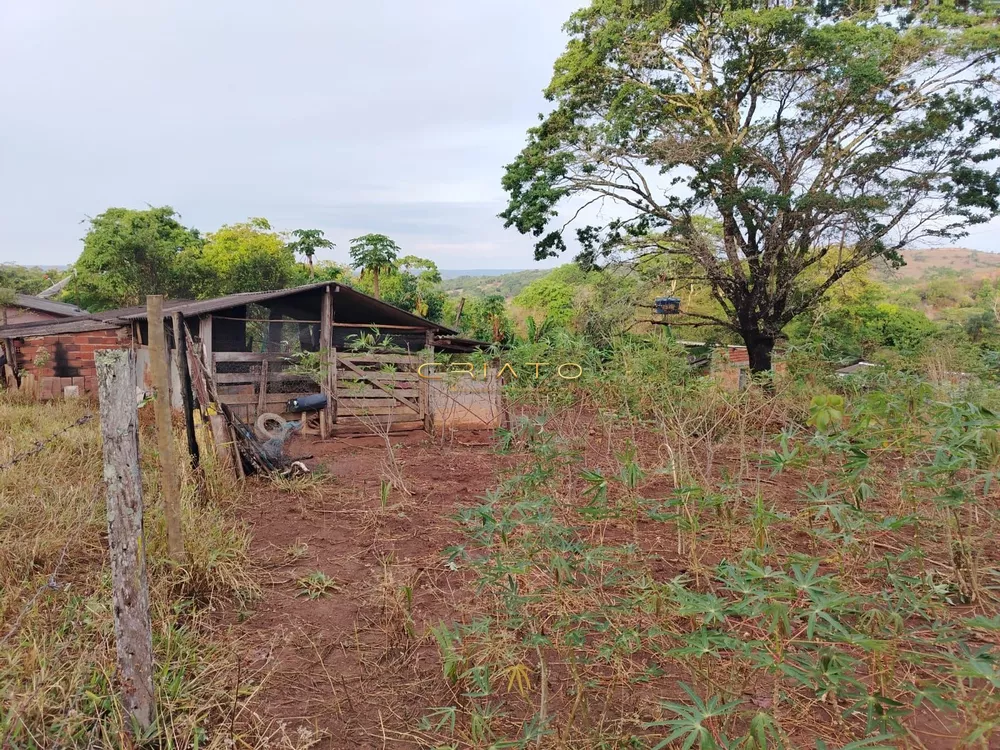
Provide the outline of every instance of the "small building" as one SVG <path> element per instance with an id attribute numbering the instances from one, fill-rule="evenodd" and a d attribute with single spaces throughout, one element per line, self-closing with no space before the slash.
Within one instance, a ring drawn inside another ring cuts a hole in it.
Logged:
<path id="1" fill-rule="evenodd" d="M 237 418 L 251 424 L 263 413 L 291 413 L 290 401 L 320 394 L 326 397 L 326 406 L 314 414 L 324 435 L 334 427 L 361 427 L 379 424 L 429 426 L 434 408 L 445 385 L 431 382 L 419 372 L 420 365 L 433 360 L 434 351 L 469 352 L 479 343 L 458 337 L 458 332 L 374 298 L 339 282 L 319 282 L 295 288 L 233 295 L 207 300 L 166 300 L 163 306 L 171 358 L 172 405 L 180 407 L 183 369 L 190 371 L 198 403 L 224 403 Z M 30 382 L 39 399 L 60 398 L 67 386 L 77 386 L 81 394 L 96 395 L 94 352 L 100 349 L 131 347 L 137 351 L 138 388 L 148 389 L 148 324 L 146 307 L 132 307 L 58 320 L 35 321 L 0 327 L 0 336 L 19 383 Z M 190 347 L 185 363 L 174 355 L 176 331 Z M 469 386 L 454 394 L 461 402 L 471 391 L 498 402 L 499 395 Z M 497 418 L 479 426 L 494 426 L 500 416 L 492 401 L 486 411 Z M 482 415 L 483 408 L 457 410 Z"/>
<path id="2" fill-rule="evenodd" d="M 55 301 L 36 296 L 19 293 L 14 293 L 0 300 L 0 326 L 17 325 L 34 322 L 47 321 L 86 315 L 85 311 L 74 305 Z"/>

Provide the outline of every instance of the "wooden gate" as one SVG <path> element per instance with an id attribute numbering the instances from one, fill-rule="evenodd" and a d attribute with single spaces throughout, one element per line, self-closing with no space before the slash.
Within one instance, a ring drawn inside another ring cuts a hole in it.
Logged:
<path id="1" fill-rule="evenodd" d="M 342 432 L 360 429 L 369 430 L 373 428 L 406 429 L 422 429 L 427 426 L 428 418 L 427 384 L 418 373 L 418 366 L 426 360 L 417 355 L 350 353 L 335 352 L 332 370 L 334 432 Z"/>

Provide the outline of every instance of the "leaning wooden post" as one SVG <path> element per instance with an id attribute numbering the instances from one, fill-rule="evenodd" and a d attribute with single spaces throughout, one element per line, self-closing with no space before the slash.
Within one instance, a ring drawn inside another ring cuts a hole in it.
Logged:
<path id="1" fill-rule="evenodd" d="M 180 478 L 176 459 L 172 432 L 170 395 L 163 312 L 163 297 L 159 295 L 147 295 L 147 313 L 150 368 L 155 395 L 154 405 L 161 484 L 166 522 L 168 553 L 175 562 L 183 562 L 184 552 L 180 505 Z"/>
<path id="2" fill-rule="evenodd" d="M 133 353 L 126 350 L 104 350 L 95 353 L 104 459 L 103 474 L 107 492 L 108 543 L 110 552 L 114 622 L 118 668 L 124 707 L 140 728 L 145 731 L 152 723 L 154 711 L 152 640 L 143 530 L 142 486 L 139 463 L 135 362 Z"/>
<path id="3" fill-rule="evenodd" d="M 192 468 L 198 469 L 200 458 L 200 452 L 197 442 L 193 414 L 193 402 L 192 383 L 187 359 L 183 315 L 179 312 L 173 312 L 172 319 L 174 346 L 173 358 L 179 382 L 185 418 L 185 428 L 189 454 Z"/>

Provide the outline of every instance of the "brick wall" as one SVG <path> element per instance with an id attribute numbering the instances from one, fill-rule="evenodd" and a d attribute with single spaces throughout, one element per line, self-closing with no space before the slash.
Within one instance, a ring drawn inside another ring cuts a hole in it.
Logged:
<path id="1" fill-rule="evenodd" d="M 45 399 L 62 397 L 64 385 L 78 385 L 81 394 L 97 394 L 94 352 L 103 349 L 125 348 L 130 345 L 129 328 L 115 329 L 24 338 L 15 341 L 19 371 L 33 374 L 38 385 L 39 397 Z"/>

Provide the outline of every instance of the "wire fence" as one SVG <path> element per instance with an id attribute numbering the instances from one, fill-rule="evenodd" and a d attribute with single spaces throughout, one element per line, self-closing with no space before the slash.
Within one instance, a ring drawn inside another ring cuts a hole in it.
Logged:
<path id="1" fill-rule="evenodd" d="M 20 462 L 39 453 L 43 450 L 58 437 L 64 434 L 75 427 L 83 425 L 92 420 L 94 415 L 87 413 L 68 425 L 45 438 L 36 441 L 32 447 L 15 455 L 5 463 L 0 464 L 0 472 L 5 471 Z"/>
<path id="2" fill-rule="evenodd" d="M 61 550 L 55 566 L 44 584 L 42 584 L 22 607 L 10 628 L 0 639 L 0 646 L 4 644 L 19 631 L 25 617 L 33 608 L 38 599 L 45 590 L 62 590 L 62 586 L 56 580 L 65 559 L 68 548 L 74 538 L 71 534 L 66 540 Z M 88 413 L 61 429 L 42 439 L 36 441 L 32 447 L 14 455 L 11 459 L 0 465 L 0 472 L 5 471 L 24 460 L 40 453 L 57 438 L 74 428 L 86 424 L 92 420 L 93 415 Z M 99 489 L 93 497 L 87 512 L 88 519 L 101 493 Z"/>

